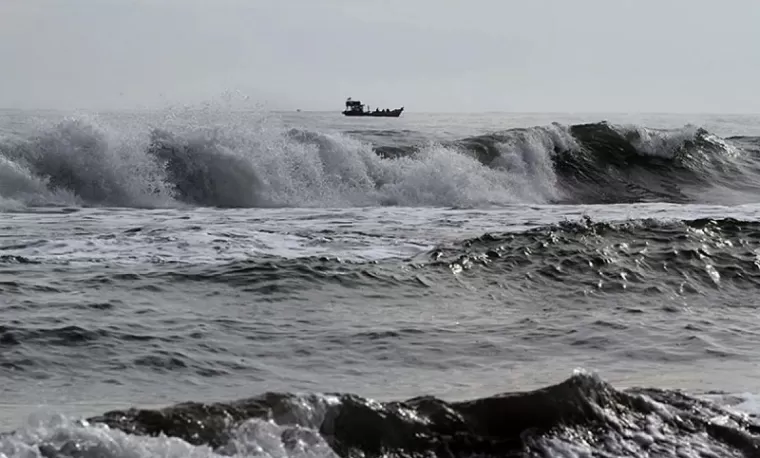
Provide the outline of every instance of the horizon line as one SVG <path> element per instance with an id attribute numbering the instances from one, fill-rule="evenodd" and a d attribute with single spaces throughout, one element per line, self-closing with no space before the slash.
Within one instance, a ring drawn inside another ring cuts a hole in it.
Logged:
<path id="1" fill-rule="evenodd" d="M 486 110 L 480 111 L 469 110 L 455 111 L 410 111 L 405 109 L 404 115 L 415 114 L 427 115 L 446 114 L 453 115 L 457 114 L 462 115 L 492 114 L 507 115 L 637 115 L 712 115 L 735 116 L 759 116 L 760 112 L 740 111 L 731 112 L 727 111 L 636 111 L 632 110 L 616 111 L 594 110 L 577 110 L 559 111 L 555 110 L 537 111 Z M 0 111 L 31 112 L 66 112 L 71 113 L 78 112 L 101 113 L 128 112 L 157 112 L 179 108 L 192 111 L 206 109 L 201 106 L 191 106 L 152 108 L 139 107 L 125 108 L 34 108 L 0 107 Z M 329 113 L 341 114 L 341 110 L 334 110 L 322 109 L 318 110 L 310 109 L 273 109 L 269 110 L 258 108 L 232 108 L 222 111 L 237 112 L 266 112 L 279 114 L 312 113 L 324 114 Z"/>

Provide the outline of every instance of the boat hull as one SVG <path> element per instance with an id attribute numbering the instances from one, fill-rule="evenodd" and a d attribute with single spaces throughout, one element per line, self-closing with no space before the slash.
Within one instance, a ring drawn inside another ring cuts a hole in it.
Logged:
<path id="1" fill-rule="evenodd" d="M 360 111 L 354 111 L 346 110 L 342 112 L 345 116 L 362 117 L 392 117 L 396 118 L 400 116 L 404 109 L 402 108 L 384 112 Z"/>

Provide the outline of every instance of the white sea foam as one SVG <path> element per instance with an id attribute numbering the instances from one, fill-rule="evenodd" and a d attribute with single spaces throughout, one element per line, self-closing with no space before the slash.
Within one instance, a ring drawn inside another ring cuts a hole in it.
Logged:
<path id="1" fill-rule="evenodd" d="M 467 207 L 492 204 L 545 203 L 558 196 L 550 155 L 554 144 L 573 142 L 566 130 L 557 126 L 518 132 L 495 146 L 501 152 L 489 167 L 455 147 L 432 143 L 422 146 L 416 154 L 396 159 L 380 158 L 370 144 L 339 133 L 309 131 L 306 140 L 290 135 L 285 128 L 231 123 L 203 128 L 192 121 L 181 125 L 175 119 L 156 128 L 124 129 L 89 118 L 76 118 L 38 127 L 38 132 L 23 139 L 6 139 L 0 143 L 0 196 L 31 205 L 70 205 L 75 204 L 146 207 L 175 206 L 176 187 L 185 185 L 205 204 L 215 206 L 242 206 L 334 207 L 387 205 Z M 167 164 L 148 153 L 152 134 L 163 139 L 163 145 L 176 151 L 177 167 L 173 174 L 167 171 Z"/>

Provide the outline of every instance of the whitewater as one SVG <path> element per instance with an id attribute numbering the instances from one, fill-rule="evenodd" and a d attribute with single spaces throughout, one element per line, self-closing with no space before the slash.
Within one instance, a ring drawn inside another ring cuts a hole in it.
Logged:
<path id="1" fill-rule="evenodd" d="M 562 124 L 553 120 L 548 124 L 490 131 L 475 124 L 455 136 L 448 132 L 437 135 L 428 125 L 424 131 L 369 129 L 349 124 L 343 129 L 316 123 L 315 128 L 299 124 L 296 119 L 275 121 L 260 113 L 236 116 L 193 112 L 181 118 L 179 114 L 118 116 L 109 121 L 101 116 L 37 116 L 21 132 L 5 128 L 0 139 L 0 193 L 6 205 L 43 206 L 90 205 L 147 208 L 171 207 L 180 204 L 221 207 L 298 207 L 431 206 L 471 207 L 514 204 L 587 203 L 648 200 L 716 201 L 708 196 L 687 195 L 694 182 L 709 182 L 692 191 L 702 195 L 705 189 L 724 190 L 739 177 L 745 186 L 753 186 L 756 177 L 752 155 L 759 146 L 751 139 L 735 138 L 733 143 L 693 124 L 665 130 L 630 124 Z M 673 178 L 683 181 L 683 189 L 666 189 Z M 740 203 L 743 189 L 734 190 L 733 200 L 718 203 Z M 618 189 L 600 190 L 600 182 Z M 5 114 L 10 125 L 14 113 Z"/>
<path id="2" fill-rule="evenodd" d="M 758 288 L 760 279 L 760 117 L 746 115 L 480 114 L 406 113 L 399 119 L 345 119 L 338 113 L 290 113 L 208 106 L 156 111 L 85 113 L 4 110 L 0 117 L 0 457 L 59 457 L 250 456 L 263 457 L 680 456 L 760 456 Z"/>

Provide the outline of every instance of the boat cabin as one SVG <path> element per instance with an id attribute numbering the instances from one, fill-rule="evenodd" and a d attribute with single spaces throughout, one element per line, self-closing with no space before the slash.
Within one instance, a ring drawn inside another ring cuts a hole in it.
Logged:
<path id="1" fill-rule="evenodd" d="M 346 108 L 345 112 L 363 113 L 364 111 L 364 104 L 357 100 L 356 101 L 352 100 L 350 97 L 346 100 L 345 104 Z"/>

